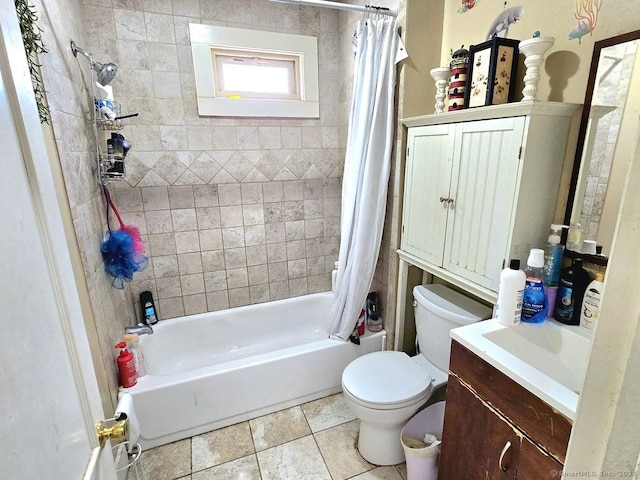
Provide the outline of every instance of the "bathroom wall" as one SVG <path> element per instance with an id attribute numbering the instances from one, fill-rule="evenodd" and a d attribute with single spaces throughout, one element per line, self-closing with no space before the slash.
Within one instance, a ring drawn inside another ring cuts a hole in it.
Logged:
<path id="1" fill-rule="evenodd" d="M 61 198 L 63 218 L 70 218 L 68 239 L 72 258 L 78 266 L 76 279 L 68 279 L 68 288 L 77 288 L 83 304 L 83 311 L 94 358 L 94 365 L 101 390 L 102 400 L 106 413 L 114 408 L 112 404 L 117 387 L 113 347 L 121 335 L 125 325 L 133 323 L 132 299 L 130 290 L 118 290 L 111 288 L 109 279 L 104 272 L 99 248 L 104 234 L 104 207 L 95 171 L 94 134 L 91 126 L 89 86 L 89 62 L 82 57 L 74 58 L 70 48 L 70 40 L 75 40 L 79 46 L 86 46 L 84 15 L 80 0 L 36 0 L 33 4 L 38 17 L 38 24 L 47 53 L 39 56 L 51 117 L 51 125 L 42 125 L 46 137 L 51 139 L 50 157 L 56 171 L 60 171 L 62 180 L 57 180 Z"/>
<path id="2" fill-rule="evenodd" d="M 521 40 L 531 37 L 535 31 L 540 31 L 543 36 L 555 37 L 555 44 L 546 56 L 546 61 L 541 73 L 536 99 L 574 103 L 583 103 L 593 46 L 596 41 L 640 28 L 636 3 L 619 1 L 597 2 L 590 0 L 579 2 L 556 2 L 549 0 L 520 0 L 513 3 L 474 1 L 471 9 L 466 10 L 459 0 L 445 0 L 444 27 L 441 50 L 441 65 L 447 65 L 450 60 L 450 51 L 464 45 L 467 49 L 470 45 L 482 43 L 486 38 L 491 25 L 504 9 L 519 6 L 524 8 L 524 16 L 509 28 L 507 37 Z M 583 26 L 593 26 L 593 31 L 578 39 L 573 31 L 578 27 L 578 17 Z M 593 9 L 593 15 L 585 14 L 584 8 Z M 602 6 L 598 12 L 597 3 Z M 576 10 L 582 4 L 582 9 Z"/>
<path id="3" fill-rule="evenodd" d="M 113 84 L 116 100 L 122 104 L 122 114 L 139 113 L 138 117 L 127 120 L 122 133 L 134 143 L 127 159 L 127 181 L 112 185 L 116 202 L 127 223 L 137 225 L 145 237 L 150 266 L 135 277 L 131 285 L 134 301 L 140 291 L 152 290 L 161 319 L 227 308 L 329 290 L 332 265 L 337 258 L 339 242 L 340 184 L 344 146 L 339 133 L 339 87 L 340 83 L 337 11 L 280 4 L 260 0 L 201 2 L 194 0 L 152 1 L 120 1 L 84 0 L 88 47 L 97 58 L 107 58 L 119 64 L 120 70 Z M 318 36 L 321 110 L 320 119 L 280 119 L 200 117 L 197 112 L 193 70 L 188 34 L 188 23 L 202 23 Z"/>

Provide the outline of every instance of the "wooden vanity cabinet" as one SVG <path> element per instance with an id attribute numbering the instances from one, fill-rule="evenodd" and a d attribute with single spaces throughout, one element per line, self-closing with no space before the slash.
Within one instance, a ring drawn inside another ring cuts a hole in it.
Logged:
<path id="1" fill-rule="evenodd" d="M 558 478 L 562 469 L 572 422 L 547 404 L 458 343 L 453 340 L 449 380 L 447 386 L 445 416 L 438 480 L 483 480 L 504 479 L 537 480 Z"/>

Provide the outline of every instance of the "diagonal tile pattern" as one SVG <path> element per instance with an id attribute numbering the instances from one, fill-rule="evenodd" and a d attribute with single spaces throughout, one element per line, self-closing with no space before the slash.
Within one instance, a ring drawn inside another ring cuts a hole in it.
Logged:
<path id="1" fill-rule="evenodd" d="M 271 414 L 146 451 L 142 455 L 137 469 L 130 469 L 127 480 L 289 480 L 407 480 L 406 464 L 393 466 L 377 467 L 365 461 L 357 451 L 358 420 L 352 415 L 341 393 Z"/>

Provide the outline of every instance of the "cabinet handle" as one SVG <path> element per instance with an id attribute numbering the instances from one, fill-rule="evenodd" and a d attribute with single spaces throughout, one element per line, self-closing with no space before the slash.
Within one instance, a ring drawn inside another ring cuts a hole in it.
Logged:
<path id="1" fill-rule="evenodd" d="M 439 199 L 441 203 L 444 203 L 448 201 L 448 199 L 443 197 L 442 195 Z"/>
<path id="2" fill-rule="evenodd" d="M 511 442 L 507 441 L 501 453 L 499 460 L 499 466 L 502 471 L 505 472 L 508 470 L 508 467 L 503 466 L 503 459 L 507 451 L 509 450 L 511 446 Z"/>
<path id="3" fill-rule="evenodd" d="M 448 198 L 447 197 L 446 201 L 449 205 L 450 204 L 454 202 L 454 199 L 452 198 Z"/>

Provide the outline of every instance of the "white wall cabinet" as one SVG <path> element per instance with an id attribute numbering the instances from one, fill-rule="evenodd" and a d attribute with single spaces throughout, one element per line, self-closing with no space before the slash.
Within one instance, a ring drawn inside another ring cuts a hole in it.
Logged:
<path id="1" fill-rule="evenodd" d="M 463 289 L 491 303 L 495 303 L 500 272 L 511 258 L 518 258 L 525 265 L 530 248 L 544 248 L 554 213 L 572 117 L 580 105 L 551 102 L 522 102 L 498 106 L 463 110 L 402 120 L 408 128 L 400 257 L 398 320 L 404 317 L 404 292 L 407 288 L 406 273 L 409 265 L 414 265 Z"/>

